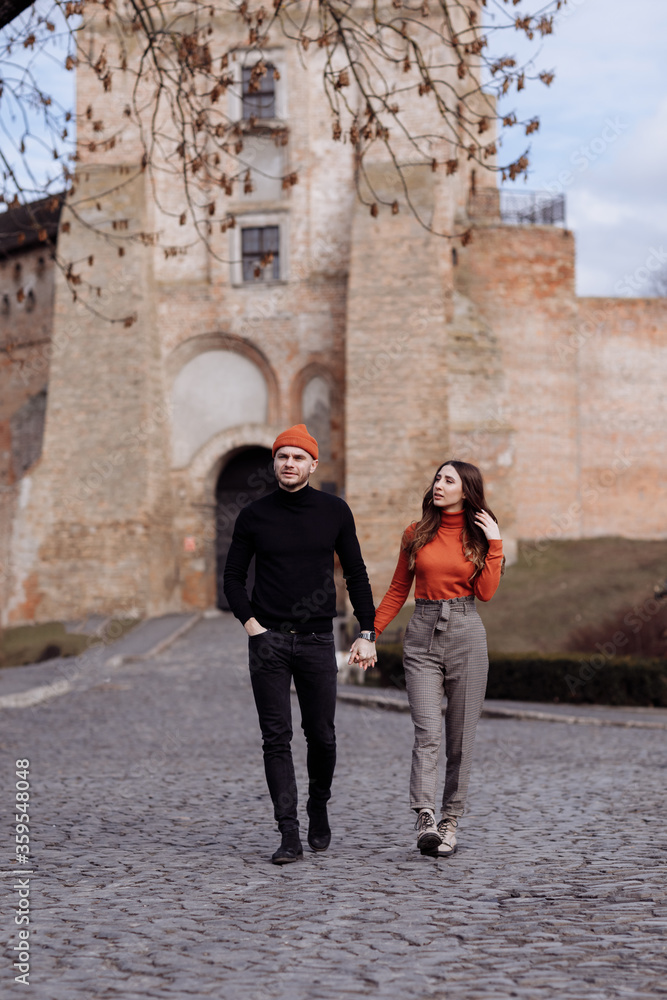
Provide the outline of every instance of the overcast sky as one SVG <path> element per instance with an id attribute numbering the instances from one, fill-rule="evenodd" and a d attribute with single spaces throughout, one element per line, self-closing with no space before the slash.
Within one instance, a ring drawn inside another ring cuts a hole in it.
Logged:
<path id="1" fill-rule="evenodd" d="M 667 0 L 570 0 L 558 19 L 554 35 L 545 38 L 536 66 L 557 71 L 550 89 L 537 82 L 521 94 L 506 98 L 502 110 L 514 107 L 525 115 L 534 112 L 541 118 L 540 130 L 530 138 L 532 167 L 528 182 L 508 185 L 517 190 L 528 189 L 561 191 L 566 195 L 567 224 L 577 236 L 577 292 L 582 295 L 651 295 L 647 276 L 660 258 L 667 271 Z M 504 151 L 516 148 L 507 144 Z"/>

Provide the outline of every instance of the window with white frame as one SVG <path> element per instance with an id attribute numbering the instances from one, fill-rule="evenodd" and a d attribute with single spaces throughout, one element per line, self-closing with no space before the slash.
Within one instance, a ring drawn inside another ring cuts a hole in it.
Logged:
<path id="1" fill-rule="evenodd" d="M 289 212 L 279 210 L 269 210 L 256 212 L 241 212 L 236 215 L 236 225 L 228 231 L 229 251 L 231 260 L 230 273 L 231 283 L 237 286 L 260 285 L 287 281 L 289 277 Z"/>
<path id="2" fill-rule="evenodd" d="M 267 226 L 241 226 L 241 255 L 243 283 L 261 280 L 277 280 L 281 277 L 280 268 L 280 229 L 277 224 Z"/>
<path id="3" fill-rule="evenodd" d="M 228 92 L 229 114 L 233 120 L 246 123 L 251 119 L 255 120 L 257 127 L 270 124 L 275 128 L 286 120 L 288 112 L 287 103 L 286 68 L 284 53 L 279 49 L 272 49 L 260 54 L 256 51 L 238 50 L 233 65 L 235 84 Z"/>
<path id="4" fill-rule="evenodd" d="M 276 78 L 280 76 L 273 63 L 263 64 L 263 73 L 257 68 L 262 64 L 257 63 L 253 66 L 242 66 L 242 116 L 245 121 L 251 118 L 262 119 L 276 119 Z"/>

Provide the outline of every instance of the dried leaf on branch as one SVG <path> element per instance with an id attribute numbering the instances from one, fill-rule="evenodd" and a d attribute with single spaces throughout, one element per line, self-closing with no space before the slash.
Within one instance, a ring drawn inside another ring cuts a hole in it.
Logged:
<path id="1" fill-rule="evenodd" d="M 394 0 L 386 5 L 292 0 L 220 0 L 215 6 L 201 0 L 53 0 L 47 17 L 34 5 L 4 29 L 0 114 L 19 115 L 27 106 L 40 108 L 49 148 L 60 170 L 42 184 L 32 179 L 30 161 L 36 147 L 28 127 L 16 138 L 15 149 L 3 148 L 5 167 L 0 178 L 0 198 L 24 204 L 71 187 L 74 166 L 119 159 L 118 150 L 131 150 L 136 169 L 145 171 L 159 211 L 216 254 L 212 234 L 232 226 L 229 199 L 256 195 L 260 173 L 253 159 L 258 142 L 286 150 L 284 165 L 271 179 L 286 193 L 298 183 L 299 171 L 289 166 L 290 135 L 280 91 L 289 83 L 292 114 L 298 105 L 299 87 L 309 86 L 330 117 L 331 139 L 354 146 L 355 176 L 361 184 L 364 163 L 380 159 L 394 176 L 397 192 L 405 188 L 405 165 L 445 166 L 444 177 L 477 167 L 514 179 L 525 175 L 529 165 L 527 151 L 510 163 L 498 163 L 502 130 L 520 127 L 528 137 L 540 127 L 536 116 L 520 120 L 512 109 L 499 113 L 496 101 L 535 80 L 551 85 L 554 71 L 528 69 L 510 52 L 499 54 L 498 48 L 513 32 L 536 43 L 551 32 L 562 0 L 512 0 L 490 12 L 485 0 Z M 50 47 L 58 40 L 58 65 L 78 74 L 90 99 L 78 109 L 63 108 L 49 91 Z M 19 77 L 4 70 L 13 50 L 32 52 L 30 67 Z M 78 222 L 95 227 L 123 255 L 117 228 L 107 226 L 103 212 L 99 224 L 80 214 Z M 393 195 L 363 199 L 375 218 L 381 204 L 397 214 L 399 202 Z M 179 197 L 177 211 L 159 200 L 165 190 Z M 40 53 L 44 54 L 42 77 L 35 75 Z M 420 218 L 411 200 L 400 201 Z M 119 188 L 128 178 L 120 173 Z"/>

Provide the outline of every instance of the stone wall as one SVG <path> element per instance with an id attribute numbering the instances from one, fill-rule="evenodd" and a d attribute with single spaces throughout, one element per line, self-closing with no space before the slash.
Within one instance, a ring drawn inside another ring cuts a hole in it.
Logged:
<path id="1" fill-rule="evenodd" d="M 588 299 L 579 300 L 578 320 L 575 340 L 579 356 L 578 379 L 580 403 L 578 429 L 581 454 L 581 536 L 586 537 L 615 534 L 630 538 L 667 538 L 665 511 L 667 494 L 665 385 L 667 381 L 667 299 Z"/>
<path id="2" fill-rule="evenodd" d="M 357 203 L 354 209 L 346 336 L 346 444 L 347 452 L 346 497 L 355 515 L 362 548 L 376 596 L 380 596 L 391 578 L 404 528 L 420 514 L 422 494 L 449 447 L 447 388 L 447 319 L 451 304 L 451 276 L 438 239 L 422 227 L 408 210 L 392 216 L 385 212 L 374 219 L 364 204 Z M 413 202 L 427 217 L 435 212 L 437 176 L 427 168 L 414 167 L 406 173 Z M 370 182 L 382 198 L 392 200 L 382 165 L 367 166 Z"/>
<path id="3" fill-rule="evenodd" d="M 155 173 L 156 203 L 134 134 L 105 149 L 104 140 L 120 123 L 129 84 L 117 73 L 112 94 L 81 72 L 78 89 L 81 152 L 74 192 L 63 216 L 58 252 L 75 263 L 80 282 L 73 289 L 51 269 L 39 275 L 39 249 L 21 254 L 22 274 L 34 272 L 32 312 L 16 300 L 15 264 L 0 265 L 0 295 L 9 288 L 14 344 L 8 354 L 5 332 L 0 360 L 0 476 L 2 483 L 0 602 L 3 623 L 107 613 L 151 614 L 215 604 L 216 483 L 227 463 L 247 447 L 269 448 L 278 431 L 312 413 L 330 439 L 314 481 L 345 495 L 354 512 L 375 592 L 381 598 L 393 572 L 402 530 L 419 515 L 422 495 L 438 465 L 452 456 L 480 464 L 511 557 L 517 540 L 614 534 L 664 538 L 663 399 L 667 305 L 664 301 L 577 300 L 574 289 L 574 237 L 558 227 L 501 225 L 497 195 L 465 163 L 453 177 L 419 167 L 408 167 L 405 177 L 419 220 L 410 212 L 387 161 L 367 162 L 366 205 L 357 199 L 353 149 L 330 138 L 331 123 L 319 84 L 323 55 L 315 51 L 303 63 L 294 46 L 284 44 L 271 52 L 282 73 L 279 106 L 290 131 L 286 147 L 248 133 L 246 152 L 255 168 L 299 172 L 299 183 L 289 189 L 257 173 L 254 192 L 236 191 L 215 209 L 235 216 L 234 228 L 213 227 L 209 254 L 190 223 L 180 225 L 184 194 L 168 173 Z M 239 233 L 246 225 L 280 227 L 280 276 L 255 282 L 241 280 Z M 472 243 L 444 240 L 428 230 L 463 233 L 472 226 Z M 237 21 L 218 20 L 217 31 L 239 32 Z M 54 280 L 56 291 L 53 325 L 46 309 Z M 381 207 L 376 217 L 369 212 L 371 188 Z M 164 246 L 151 245 L 151 233 L 160 232 Z M 427 113 L 424 103 L 414 110 L 416 123 Z M 103 18 L 95 45 L 105 43 Z"/>
<path id="4" fill-rule="evenodd" d="M 75 299 L 62 276 L 56 280 L 54 349 L 51 363 L 47 417 L 42 460 L 22 481 L 18 509 L 14 519 L 11 547 L 12 593 L 5 615 L 7 621 L 77 617 L 83 612 L 149 614 L 172 606 L 176 586 L 171 519 L 172 515 L 166 432 L 167 405 L 163 395 L 155 319 L 150 256 L 141 245 L 129 244 L 122 258 L 103 235 L 116 219 L 128 220 L 129 231 L 145 226 L 146 195 L 143 175 L 117 188 L 114 168 L 89 168 L 79 177 L 79 220 L 65 207 L 60 242 L 65 255 L 73 244 L 88 282 L 103 281 L 112 306 L 135 319 L 131 324 L 105 322 Z M 101 235 L 88 223 L 102 221 Z"/>
<path id="5" fill-rule="evenodd" d="M 48 384 L 53 323 L 54 265 L 50 248 L 43 245 L 22 247 L 13 244 L 11 250 L 0 258 L 0 610 L 7 605 L 10 591 L 10 543 L 21 479 L 41 457 Z"/>
<path id="6" fill-rule="evenodd" d="M 574 538 L 607 535 L 640 538 L 662 538 L 667 530 L 663 515 L 666 481 L 661 459 L 665 447 L 663 383 L 667 374 L 667 300 L 578 299 L 574 293 L 574 240 L 571 233 L 556 228 L 537 226 L 514 227 L 489 224 L 476 229 L 473 243 L 460 253 L 456 278 L 457 288 L 475 304 L 501 354 L 502 373 L 495 376 L 496 388 L 478 378 L 478 406 L 482 424 L 489 419 L 500 439 L 507 434 L 508 451 L 498 450 L 500 468 L 487 468 L 493 492 L 501 479 L 509 480 L 516 520 L 511 533 L 522 539 Z M 480 464 L 484 466 L 486 446 L 478 426 L 472 440 L 480 445 Z M 481 361 L 484 351 L 474 351 Z"/>
<path id="7" fill-rule="evenodd" d="M 50 250 L 42 245 L 0 257 L 0 486 L 7 487 L 17 482 L 28 468 L 40 457 L 43 432 L 45 395 L 48 383 L 50 351 L 53 322 L 54 265 Z"/>
<path id="8" fill-rule="evenodd" d="M 492 224 L 476 227 L 472 243 L 460 251 L 455 281 L 457 290 L 474 304 L 478 317 L 493 334 L 488 346 L 499 352 L 496 361 L 503 369 L 485 382 L 478 378 L 475 390 L 478 413 L 498 443 L 494 447 L 496 468 L 487 468 L 493 497 L 497 481 L 511 479 L 513 515 L 512 535 L 526 539 L 539 537 L 549 530 L 553 517 L 568 509 L 579 493 L 577 356 L 566 351 L 576 322 L 577 310 L 574 288 L 574 238 L 568 231 L 544 226 L 515 227 Z M 480 439 L 482 457 L 488 445 Z M 575 538 L 579 532 L 578 522 L 571 531 Z"/>

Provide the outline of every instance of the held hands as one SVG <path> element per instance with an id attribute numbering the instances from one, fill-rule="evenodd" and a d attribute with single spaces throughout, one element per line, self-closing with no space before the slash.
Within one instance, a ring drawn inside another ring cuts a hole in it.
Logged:
<path id="1" fill-rule="evenodd" d="M 500 527 L 485 510 L 481 510 L 475 514 L 474 520 L 484 533 L 488 540 L 501 540 Z"/>
<path id="2" fill-rule="evenodd" d="M 360 637 L 355 640 L 351 648 L 348 664 L 357 664 L 364 670 L 374 666 L 377 662 L 376 645 Z M 249 636 L 259 635 L 267 631 L 254 617 L 247 620 L 244 624 L 244 628 Z"/>
<path id="3" fill-rule="evenodd" d="M 358 664 L 364 671 L 377 663 L 377 657 L 375 644 L 365 639 L 358 637 L 352 645 L 350 651 L 350 656 L 348 660 L 348 664 Z"/>

